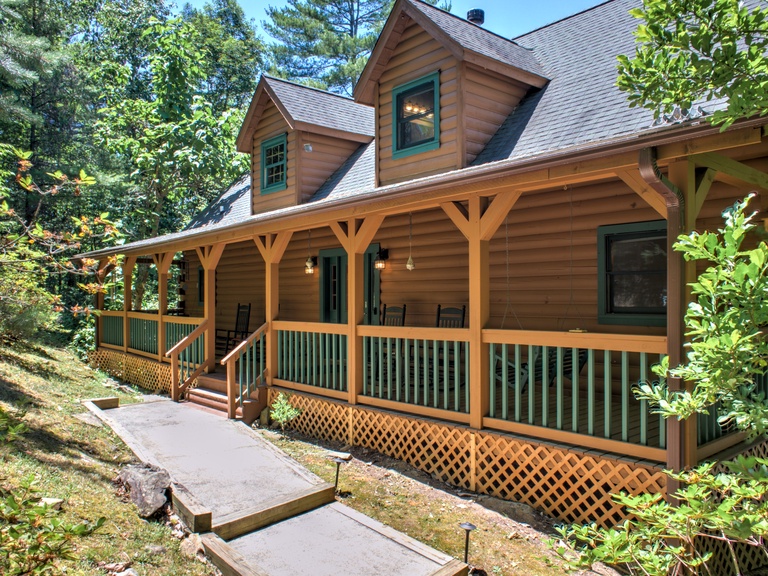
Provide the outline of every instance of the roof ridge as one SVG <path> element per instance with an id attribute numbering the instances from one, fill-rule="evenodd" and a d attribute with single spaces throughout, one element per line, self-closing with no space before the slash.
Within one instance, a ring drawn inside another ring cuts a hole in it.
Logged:
<path id="1" fill-rule="evenodd" d="M 368 106 L 355 101 L 353 97 L 351 97 L 315 87 L 302 84 L 298 82 L 270 75 L 266 73 L 262 73 L 262 76 L 270 80 L 274 80 L 297 87 L 315 91 L 325 95 L 334 96 L 343 99 L 352 103 L 359 104 L 363 106 Z"/>
<path id="2" fill-rule="evenodd" d="M 501 35 L 482 26 L 474 23 L 462 17 L 447 11 L 437 6 L 429 4 L 423 0 L 406 0 L 415 3 L 419 3 L 443 13 L 463 23 L 474 27 L 488 34 L 515 45 L 525 50 L 531 50 L 528 48 L 521 45 L 512 39 Z"/>
<path id="3" fill-rule="evenodd" d="M 521 38 L 562 22 L 581 15 L 585 13 L 619 0 L 606 0 L 597 4 L 556 20 L 533 29 L 514 37 L 514 39 Z"/>

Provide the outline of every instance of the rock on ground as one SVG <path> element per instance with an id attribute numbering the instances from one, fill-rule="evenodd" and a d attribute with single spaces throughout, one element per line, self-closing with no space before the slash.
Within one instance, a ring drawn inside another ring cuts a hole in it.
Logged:
<path id="1" fill-rule="evenodd" d="M 149 518 L 155 515 L 167 502 L 167 492 L 170 486 L 170 478 L 167 471 L 150 468 L 145 466 L 127 465 L 120 473 L 117 479 L 129 488 L 131 501 L 137 506 L 141 518 Z"/>

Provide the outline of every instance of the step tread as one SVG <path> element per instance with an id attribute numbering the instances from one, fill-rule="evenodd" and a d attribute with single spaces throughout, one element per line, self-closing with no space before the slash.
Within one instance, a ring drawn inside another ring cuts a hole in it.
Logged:
<path id="1" fill-rule="evenodd" d="M 220 399 L 227 400 L 227 394 L 219 391 L 206 388 L 198 386 L 198 387 L 189 389 L 187 393 L 190 396 L 197 395 L 219 400 Z"/>

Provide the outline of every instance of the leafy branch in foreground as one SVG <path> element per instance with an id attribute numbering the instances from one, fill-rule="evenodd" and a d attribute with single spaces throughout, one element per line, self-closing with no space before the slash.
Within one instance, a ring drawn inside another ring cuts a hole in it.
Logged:
<path id="1" fill-rule="evenodd" d="M 648 400 L 654 411 L 668 418 L 686 419 L 715 411 L 722 428 L 743 431 L 751 439 L 764 438 L 768 429 L 768 407 L 762 385 L 768 363 L 768 347 L 763 332 L 768 323 L 768 245 L 760 240 L 754 248 L 744 248 L 746 239 L 753 245 L 757 227 L 752 221 L 755 215 L 744 214 L 751 196 L 724 212 L 724 226 L 716 233 L 706 232 L 680 236 L 675 246 L 688 261 L 705 261 L 710 265 L 691 286 L 695 301 L 690 304 L 685 317 L 689 339 L 687 363 L 670 369 L 666 360 L 654 369 L 661 379 L 658 384 L 642 383 L 635 392 L 639 399 Z M 557 549 L 560 554 L 571 559 L 573 568 L 589 566 L 594 563 L 623 564 L 634 574 L 661 576 L 692 573 L 715 574 L 709 565 L 712 555 L 705 544 L 707 540 L 716 540 L 726 545 L 735 573 L 743 573 L 735 545 L 756 546 L 768 562 L 768 459 L 740 457 L 731 462 L 706 463 L 691 470 L 667 474 L 683 487 L 674 494 L 678 504 L 670 504 L 660 495 L 618 495 L 613 498 L 629 512 L 629 519 L 616 528 L 605 530 L 594 525 L 561 527 L 562 545 Z M 666 385 L 665 378 L 668 373 L 694 384 L 692 390 L 672 391 Z"/>
<path id="2" fill-rule="evenodd" d="M 721 99 L 725 100 L 725 107 L 714 112 L 710 120 L 725 129 L 738 119 L 765 115 L 768 111 L 768 11 L 764 1 L 746 3 L 736 0 L 644 0 L 643 7 L 630 10 L 631 15 L 644 21 L 634 33 L 638 43 L 634 57 L 619 56 L 618 88 L 626 92 L 631 106 L 641 106 L 652 110 L 656 117 L 672 112 L 675 107 L 690 109 L 694 103 Z"/>

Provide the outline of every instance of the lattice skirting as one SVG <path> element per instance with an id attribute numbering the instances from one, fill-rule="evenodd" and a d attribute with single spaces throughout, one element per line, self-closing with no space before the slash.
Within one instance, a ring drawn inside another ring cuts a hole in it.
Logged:
<path id="1" fill-rule="evenodd" d="M 733 553 L 725 542 L 709 538 L 702 538 L 697 542 L 697 547 L 701 553 L 712 552 L 712 557 L 708 564 L 711 574 L 719 576 L 737 576 L 741 574 L 749 575 L 753 574 L 758 575 L 768 574 L 768 546 L 751 546 L 744 544 L 735 544 Z M 739 453 L 747 457 L 752 456 L 762 458 L 768 458 L 768 440 L 752 445 Z M 737 570 L 734 563 L 733 554 L 735 554 L 740 568 Z M 717 471 L 725 471 L 725 467 L 721 464 L 717 466 Z"/>
<path id="2" fill-rule="evenodd" d="M 610 495 L 623 491 L 635 494 L 643 492 L 657 493 L 665 491 L 666 477 L 660 468 L 611 456 L 579 452 L 568 447 L 541 443 L 505 434 L 473 431 L 465 427 L 319 398 L 290 391 L 270 388 L 269 404 L 280 391 L 290 394 L 292 404 L 303 411 L 292 424 L 294 428 L 305 435 L 366 447 L 402 460 L 440 480 L 465 489 L 525 503 L 565 522 L 596 522 L 603 526 L 615 525 L 626 517 L 626 512 L 612 501 Z"/>
<path id="3" fill-rule="evenodd" d="M 171 380 L 171 369 L 170 365 L 157 362 L 150 359 L 125 353 L 120 351 L 107 349 L 98 349 L 90 353 L 88 359 L 89 363 L 92 367 L 100 369 L 114 377 L 131 384 L 150 391 L 156 391 L 169 392 Z"/>

